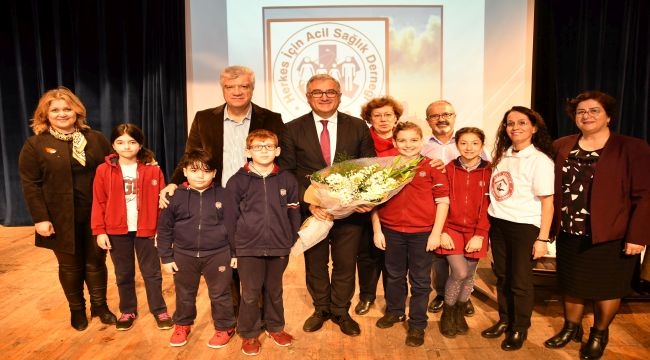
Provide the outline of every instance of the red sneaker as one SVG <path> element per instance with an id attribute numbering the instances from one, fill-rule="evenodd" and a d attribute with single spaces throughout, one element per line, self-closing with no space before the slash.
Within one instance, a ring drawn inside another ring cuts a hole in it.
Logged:
<path id="1" fill-rule="evenodd" d="M 191 330 L 191 325 L 175 325 L 173 334 L 170 339 L 170 345 L 177 347 L 185 345 L 187 342 L 187 338 Z"/>
<path id="2" fill-rule="evenodd" d="M 224 331 L 217 330 L 213 336 L 208 343 L 208 347 L 213 348 L 221 348 L 227 345 L 227 344 L 234 335 L 235 333 L 235 327 Z"/>
<path id="3" fill-rule="evenodd" d="M 260 351 L 261 345 L 258 339 L 259 338 L 244 338 L 242 341 L 242 347 L 241 349 L 243 354 L 251 356 L 258 355 Z"/>
<path id="4" fill-rule="evenodd" d="M 277 332 L 270 332 L 266 331 L 266 334 L 273 339 L 274 342 L 279 346 L 289 346 L 292 344 L 293 336 L 283 331 Z"/>

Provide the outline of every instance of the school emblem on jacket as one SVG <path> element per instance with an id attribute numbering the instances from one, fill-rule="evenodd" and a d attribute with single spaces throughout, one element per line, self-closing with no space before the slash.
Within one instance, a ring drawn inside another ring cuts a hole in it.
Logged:
<path id="1" fill-rule="evenodd" d="M 491 186 L 492 193 L 496 201 L 502 201 L 507 199 L 511 197 L 514 191 L 514 186 L 511 174 L 505 171 L 502 171 L 497 173 L 492 177 Z"/>
<path id="2" fill-rule="evenodd" d="M 424 171 L 420 171 L 418 174 L 419 177 L 426 177 L 427 173 Z"/>
<path id="3" fill-rule="evenodd" d="M 215 206 L 217 209 L 221 209 L 222 208 L 222 204 L 221 202 L 217 202 L 216 201 Z"/>
<path id="4" fill-rule="evenodd" d="M 219 266 L 218 268 L 218 272 L 224 272 L 226 271 L 226 267 L 224 266 Z"/>
<path id="5" fill-rule="evenodd" d="M 156 179 L 152 179 L 152 184 L 154 187 L 158 186 L 158 180 Z"/>
<path id="6" fill-rule="evenodd" d="M 287 195 L 287 193 L 286 189 L 282 188 L 284 189 L 280 189 L 280 195 L 283 197 Z"/>

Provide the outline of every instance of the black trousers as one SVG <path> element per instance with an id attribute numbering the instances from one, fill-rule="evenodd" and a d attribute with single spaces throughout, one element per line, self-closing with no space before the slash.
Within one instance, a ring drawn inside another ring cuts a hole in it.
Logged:
<path id="1" fill-rule="evenodd" d="M 354 214 L 345 219 L 336 220 L 327 238 L 305 252 L 306 284 L 316 310 L 330 312 L 334 315 L 342 315 L 347 314 L 355 291 L 355 274 L 358 249 L 365 223 L 370 220 L 368 214 Z M 332 269 L 330 277 L 329 269 L 330 253 L 332 261 Z"/>
<path id="2" fill-rule="evenodd" d="M 373 301 L 376 299 L 377 285 L 381 275 L 384 292 L 386 288 L 385 261 L 385 251 L 378 248 L 374 245 L 373 238 L 372 224 L 368 224 L 368 226 L 364 227 L 364 231 L 360 241 L 357 259 L 357 265 L 358 281 L 360 292 L 359 296 L 360 300 L 369 301 Z"/>
<path id="3" fill-rule="evenodd" d="M 71 254 L 55 251 L 54 252 L 59 264 L 59 280 L 69 304 L 70 310 L 81 310 L 85 309 L 84 287 L 84 281 L 88 289 L 92 308 L 106 306 L 107 277 L 106 256 L 106 251 L 100 248 L 96 243 L 95 239 L 92 235 L 89 222 L 80 222 L 75 224 L 75 254 Z"/>
<path id="4" fill-rule="evenodd" d="M 283 300 L 283 275 L 290 259 L 286 256 L 268 256 L 260 257 L 246 256 L 238 257 L 237 263 L 242 285 L 242 294 L 238 320 L 238 328 L 240 335 L 244 338 L 255 338 L 261 333 L 263 327 L 262 320 L 262 310 L 266 330 L 270 332 L 278 332 L 283 331 L 285 324 Z M 261 296 L 264 304 L 263 310 L 259 307 L 259 302 Z"/>
<path id="5" fill-rule="evenodd" d="M 160 259 L 153 238 L 137 237 L 135 231 L 124 235 L 110 235 L 109 237 L 112 247 L 110 254 L 114 265 L 116 281 L 120 300 L 119 308 L 122 313 L 138 313 L 135 276 L 136 278 L 136 267 L 135 263 L 136 257 L 144 283 L 149 310 L 154 316 L 167 311 L 167 307 L 162 292 L 162 277 Z"/>
<path id="6" fill-rule="evenodd" d="M 496 218 L 490 217 L 491 226 L 489 233 L 494 263 L 494 272 L 497 278 L 497 298 L 500 321 L 510 323 L 513 331 L 524 331 L 530 327 L 534 301 L 533 269 L 535 262 L 532 258 L 533 245 L 539 233 L 539 228 L 531 224 L 516 223 Z"/>

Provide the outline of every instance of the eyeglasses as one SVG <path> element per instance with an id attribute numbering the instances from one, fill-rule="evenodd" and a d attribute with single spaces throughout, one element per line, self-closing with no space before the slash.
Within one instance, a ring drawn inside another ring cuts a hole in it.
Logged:
<path id="1" fill-rule="evenodd" d="M 595 107 L 597 108 L 591 108 L 584 110 L 586 109 L 580 109 L 575 112 L 576 117 L 583 117 L 583 116 L 588 114 L 590 116 L 595 117 L 599 115 L 601 111 L 601 108 Z"/>
<path id="2" fill-rule="evenodd" d="M 263 149 L 264 149 L 268 151 L 272 151 L 276 149 L 277 147 L 277 145 L 271 144 L 266 144 L 258 145 L 260 144 L 256 145 L 251 145 L 248 149 L 255 151 L 260 151 Z"/>
<path id="3" fill-rule="evenodd" d="M 328 98 L 334 98 L 341 94 L 335 90 L 331 89 L 326 91 L 318 90 L 314 90 L 311 92 L 306 94 L 309 96 L 313 98 L 321 98 L 324 94 Z"/>
<path id="4" fill-rule="evenodd" d="M 454 115 L 456 114 L 452 113 L 443 113 L 441 114 L 432 114 L 427 116 L 426 119 L 430 121 L 431 120 L 437 120 L 441 118 L 444 120 L 448 120 Z"/>
<path id="5" fill-rule="evenodd" d="M 381 119 L 391 119 L 396 115 L 393 113 L 386 113 L 382 114 L 376 113 L 377 114 L 372 114 L 371 117 L 378 120 Z"/>

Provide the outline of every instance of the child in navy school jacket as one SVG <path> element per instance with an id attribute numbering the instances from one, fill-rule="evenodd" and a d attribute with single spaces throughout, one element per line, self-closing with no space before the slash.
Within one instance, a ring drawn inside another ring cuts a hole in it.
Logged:
<path id="1" fill-rule="evenodd" d="M 217 171 L 209 167 L 210 157 L 204 150 L 187 152 L 180 162 L 187 182 L 180 185 L 170 200 L 168 207 L 161 211 L 158 226 L 158 252 L 166 272 L 173 274 L 176 293 L 176 310 L 173 317 L 176 326 L 170 340 L 170 346 L 181 346 L 185 345 L 197 314 L 196 305 L 196 298 L 201 275 L 205 279 L 211 304 L 211 313 L 216 332 L 207 345 L 212 348 L 220 348 L 225 346 L 234 335 L 236 320 L 231 295 L 232 270 L 230 240 L 234 233 L 235 205 L 230 193 L 213 181 Z"/>
<path id="2" fill-rule="evenodd" d="M 284 331 L 285 322 L 284 315 L 282 277 L 288 264 L 290 251 L 298 237 L 297 233 L 300 225 L 299 193 L 298 184 L 293 174 L 279 169 L 274 160 L 280 153 L 277 135 L 270 131 L 261 129 L 252 131 L 246 139 L 246 154 L 251 160 L 229 179 L 226 187 L 234 196 L 237 211 L 236 233 L 231 242 L 236 254 L 236 264 L 242 284 L 242 292 L 238 323 L 238 330 L 243 339 L 242 352 L 247 355 L 257 355 L 261 347 L 258 337 L 262 330 L 262 318 L 258 301 L 262 294 L 265 329 L 267 334 L 279 346 L 291 346 L 293 337 Z"/>

